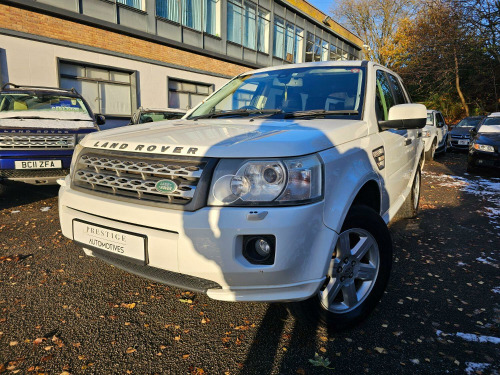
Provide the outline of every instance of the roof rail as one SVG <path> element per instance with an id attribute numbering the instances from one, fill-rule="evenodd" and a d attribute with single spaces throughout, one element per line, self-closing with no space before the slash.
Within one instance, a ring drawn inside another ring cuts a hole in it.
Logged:
<path id="1" fill-rule="evenodd" d="M 69 89 L 52 87 L 40 86 L 17 85 L 9 82 L 8 82 L 1 87 L 1 91 L 2 90 L 6 89 L 7 86 L 11 86 L 14 88 L 20 88 L 39 89 L 45 89 L 70 92 L 77 94 L 79 93 L 73 88 Z"/>

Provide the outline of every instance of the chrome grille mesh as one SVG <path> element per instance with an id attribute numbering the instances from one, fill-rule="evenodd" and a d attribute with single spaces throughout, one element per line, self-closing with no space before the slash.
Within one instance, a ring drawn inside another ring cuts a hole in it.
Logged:
<path id="1" fill-rule="evenodd" d="M 43 135 L 39 134 L 15 134 L 17 135 L 9 134 L 0 134 L 0 149 L 50 149 L 71 149 L 75 147 L 75 135 L 71 134 L 58 135 L 52 134 Z"/>
<path id="2" fill-rule="evenodd" d="M 204 168 L 205 162 L 188 158 L 180 159 L 169 156 L 154 158 L 147 155 L 142 156 L 130 156 L 124 153 L 114 154 L 103 154 L 90 150 L 82 152 L 76 164 L 73 176 L 73 184 L 78 187 L 122 197 L 132 198 L 141 200 L 184 205 L 189 203 L 193 198 Z M 168 193 L 157 190 L 156 185 L 158 181 L 166 179 L 173 181 L 178 185 L 176 190 Z"/>

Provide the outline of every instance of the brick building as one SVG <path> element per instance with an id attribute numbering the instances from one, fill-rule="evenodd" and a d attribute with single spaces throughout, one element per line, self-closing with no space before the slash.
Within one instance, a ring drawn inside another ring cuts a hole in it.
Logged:
<path id="1" fill-rule="evenodd" d="M 237 73 L 261 67 L 308 61 L 318 61 L 360 58 L 363 41 L 304 0 L 0 0 L 0 79 L 2 83 L 10 82 L 27 85 L 55 86 L 68 88 L 75 87 L 87 100 L 95 112 L 104 114 L 111 122 L 120 123 L 126 122 L 137 107 L 160 108 L 191 108 Z"/>

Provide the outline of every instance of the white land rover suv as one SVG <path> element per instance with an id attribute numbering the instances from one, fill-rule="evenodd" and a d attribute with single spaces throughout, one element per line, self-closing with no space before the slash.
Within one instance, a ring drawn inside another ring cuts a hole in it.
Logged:
<path id="1" fill-rule="evenodd" d="M 108 130 L 87 136 L 76 149 L 69 176 L 60 182 L 59 207 L 62 233 L 82 246 L 87 253 L 132 273 L 177 287 L 205 293 L 213 299 L 232 301 L 292 301 L 291 310 L 336 329 L 351 325 L 366 316 L 381 298 L 389 277 L 392 261 L 391 238 L 386 224 L 396 215 L 406 217 L 415 216 L 418 208 L 423 151 L 423 144 L 418 134 L 426 122 L 426 107 L 411 103 L 399 77 L 384 67 L 363 60 L 289 65 L 258 70 L 237 76 L 180 120 Z"/>

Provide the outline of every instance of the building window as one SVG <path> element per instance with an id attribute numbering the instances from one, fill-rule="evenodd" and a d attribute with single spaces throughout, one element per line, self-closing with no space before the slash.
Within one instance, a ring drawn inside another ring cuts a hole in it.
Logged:
<path id="1" fill-rule="evenodd" d="M 269 19 L 269 12 L 263 9 L 257 11 L 257 7 L 254 3 L 238 0 L 229 0 L 227 7 L 227 32 L 229 41 L 239 44 L 251 49 L 266 53 L 268 49 Z"/>
<path id="2" fill-rule="evenodd" d="M 179 0 L 156 0 L 156 15 L 163 18 L 176 22 L 179 22 L 179 15 L 180 11 Z"/>
<path id="3" fill-rule="evenodd" d="M 201 0 L 181 0 L 182 4 L 182 23 L 183 25 L 196 30 L 201 31 Z"/>
<path id="4" fill-rule="evenodd" d="M 144 10 L 145 8 L 143 2 L 143 0 L 117 0 L 117 3 L 123 4 L 140 10 Z"/>
<path id="5" fill-rule="evenodd" d="M 219 0 L 204 0 L 204 32 L 214 35 L 218 36 L 219 32 L 219 26 L 218 21 L 220 18 L 220 13 Z"/>
<path id="6" fill-rule="evenodd" d="M 307 33 L 306 50 L 305 61 L 308 62 L 316 61 L 320 61 L 320 56 L 318 48 L 319 46 L 315 45 L 315 35 L 309 32 Z"/>
<path id="7" fill-rule="evenodd" d="M 269 21 L 270 13 L 266 10 L 260 8 L 258 12 L 257 29 L 257 51 L 267 53 L 269 49 L 269 31 L 270 19 Z"/>
<path id="8" fill-rule="evenodd" d="M 200 31 L 202 30 L 202 17 L 203 19 L 203 31 L 213 35 L 218 35 L 218 19 L 220 19 L 219 13 L 219 0 L 156 0 L 156 15 L 174 22 L 180 23 L 184 26 Z"/>
<path id="9" fill-rule="evenodd" d="M 98 113 L 113 116 L 130 116 L 135 108 L 137 108 L 137 101 L 136 96 L 132 89 L 135 85 L 135 72 L 130 72 L 110 69 L 98 66 L 65 62 L 60 62 L 59 66 L 60 82 L 60 87 L 68 89 L 75 88 L 86 100 L 94 113 Z"/>
<path id="10" fill-rule="evenodd" d="M 248 2 L 244 2 L 243 9 L 244 7 L 243 18 L 244 16 L 243 23 L 243 45 L 247 47 L 252 49 L 256 49 L 256 6 L 253 4 Z"/>
<path id="11" fill-rule="evenodd" d="M 282 18 L 275 16 L 274 25 L 274 34 L 273 55 L 292 63 L 301 62 L 302 48 L 303 30 L 288 22 L 286 24 Z"/>
<path id="12" fill-rule="evenodd" d="M 337 47 L 332 43 L 331 45 L 330 43 L 330 60 L 335 61 L 341 60 L 341 55 L 338 51 Z"/>
<path id="13" fill-rule="evenodd" d="M 213 92 L 213 85 L 209 85 L 201 83 L 172 79 L 168 79 L 168 107 L 170 108 L 191 109 L 197 105 L 209 95 Z"/>

